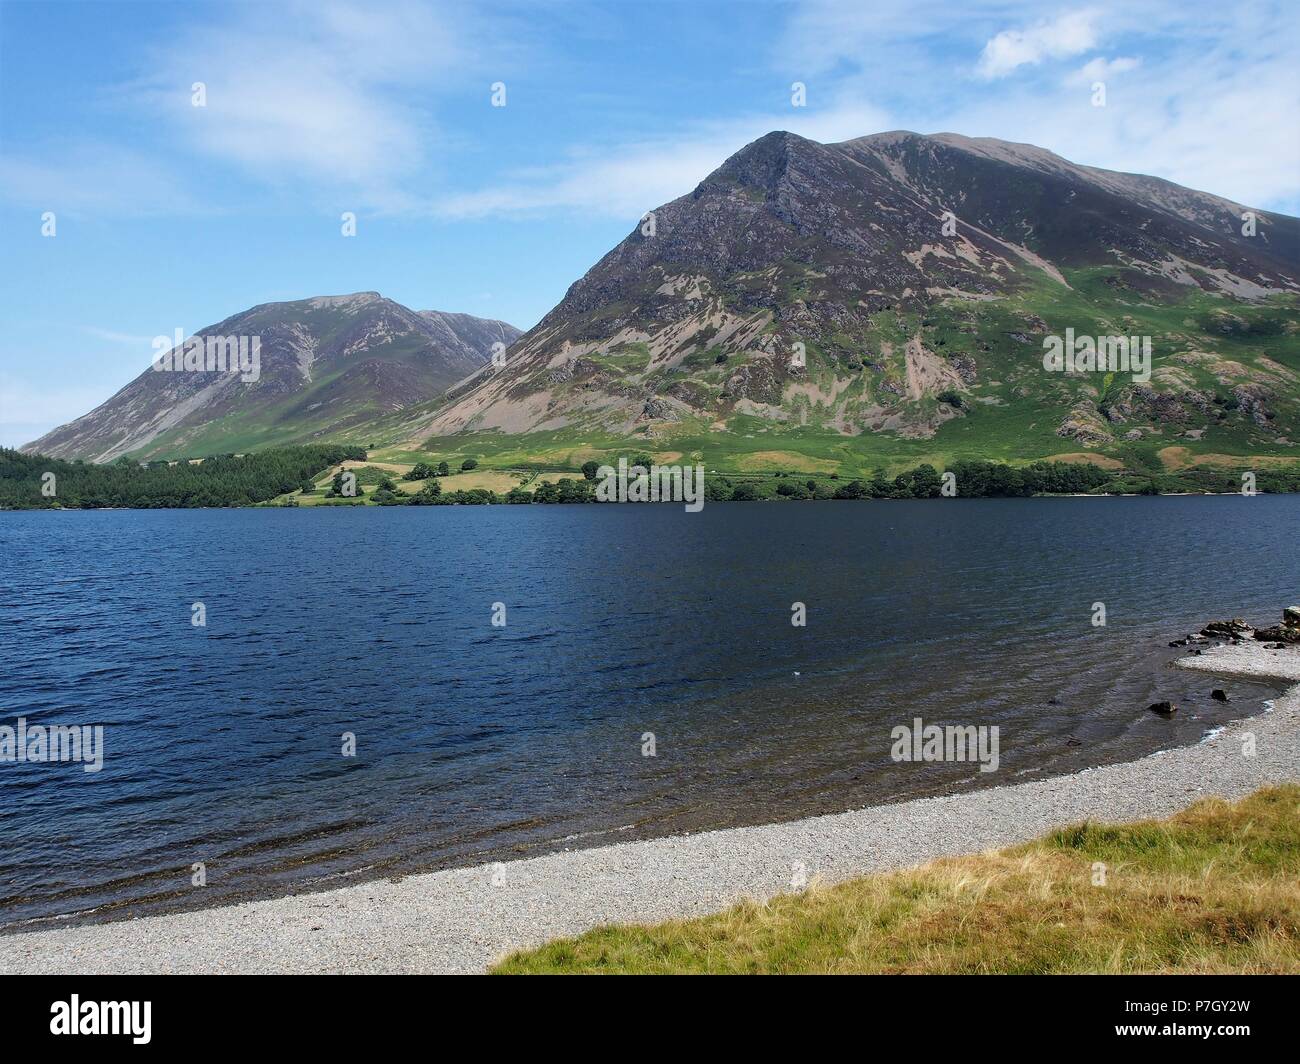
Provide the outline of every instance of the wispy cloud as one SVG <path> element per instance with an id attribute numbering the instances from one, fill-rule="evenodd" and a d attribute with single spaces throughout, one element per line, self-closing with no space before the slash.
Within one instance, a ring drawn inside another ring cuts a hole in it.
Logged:
<path id="1" fill-rule="evenodd" d="M 290 19 L 281 7 L 239 6 L 217 23 L 192 26 L 182 38 L 151 54 L 148 74 L 127 88 L 127 97 L 163 120 L 187 149 L 217 165 L 237 168 L 259 181 L 296 187 L 325 187 L 358 197 L 366 207 L 402 200 L 401 183 L 423 164 L 438 138 L 438 125 L 427 104 L 431 91 L 450 71 L 463 69 L 471 50 L 472 9 L 460 9 L 456 20 L 439 9 L 409 2 L 382 6 L 336 2 L 290 5 Z M 190 88 L 202 82 L 206 106 L 194 106 Z"/>
<path id="2" fill-rule="evenodd" d="M 124 214 L 190 213 L 244 208 L 248 204 L 230 196 L 215 204 L 207 193 L 212 174 L 224 174 L 312 201 L 342 202 L 362 210 L 402 210 L 415 202 L 408 191 L 435 161 L 444 138 L 435 108 L 449 86 L 461 86 L 482 61 L 484 42 L 491 39 L 493 59 L 512 61 L 523 52 L 515 37 L 493 37 L 503 20 L 468 2 L 431 4 L 402 0 L 380 6 L 354 0 L 294 1 L 272 5 L 229 5 L 184 24 L 178 33 L 141 45 L 135 78 L 99 89 L 97 107 L 119 132 L 120 140 L 66 134 L 59 142 L 8 144 L 0 169 L 0 192 L 28 205 L 57 203 L 100 212 Z M 201 85 L 201 105 L 196 105 L 195 85 Z"/>
<path id="3" fill-rule="evenodd" d="M 1068 80 L 1070 84 L 1091 85 L 1098 81 L 1103 81 L 1135 69 L 1141 65 L 1141 60 L 1135 57 L 1119 57 L 1112 59 L 1097 57 L 1086 63 L 1071 74 Z"/>
<path id="4" fill-rule="evenodd" d="M 1295 7 L 1273 0 L 1189 6 L 1185 0 L 1091 0 L 1044 18 L 1017 0 L 967 0 L 956 18 L 947 0 L 815 0 L 771 10 L 786 18 L 769 51 L 750 58 L 774 85 L 807 80 L 812 107 L 772 112 L 714 106 L 702 95 L 698 118 L 666 117 L 663 131 L 620 137 L 609 125 L 561 138 L 525 139 L 498 171 L 460 163 L 482 152 L 475 124 L 452 120 L 451 100 L 463 101 L 467 85 L 487 85 L 503 65 L 564 61 L 565 42 L 601 11 L 575 6 L 528 12 L 536 44 L 505 9 L 474 4 L 295 0 L 287 5 L 231 5 L 187 23 L 179 35 L 140 53 L 140 75 L 104 97 L 130 120 L 118 128 L 155 129 L 163 147 L 89 139 L 8 149 L 0 167 L 0 190 L 27 206 L 147 214 L 244 209 L 227 184 L 210 197 L 204 173 L 233 174 L 250 191 L 315 206 L 452 220 L 576 213 L 628 219 L 686 192 L 744 143 L 780 127 L 826 142 L 899 127 L 925 132 L 945 130 L 1039 143 L 1079 162 L 1151 173 L 1260 206 L 1293 210 L 1300 197 L 1300 139 L 1293 134 L 1300 76 L 1288 49 L 1297 31 Z M 639 95 L 616 83 L 599 87 L 607 103 Z M 1091 83 L 1107 81 L 1106 107 L 1090 107 Z M 191 106 L 192 83 L 205 83 L 207 106 Z"/>
<path id="5" fill-rule="evenodd" d="M 439 217 L 459 219 L 496 215 L 526 215 L 549 211 L 575 211 L 634 220 L 647 211 L 685 194 L 744 145 L 774 130 L 784 130 L 824 142 L 845 140 L 888 127 L 885 112 L 868 104 L 844 103 L 816 113 L 794 108 L 787 112 L 755 114 L 728 122 L 697 123 L 662 137 L 605 146 L 576 148 L 567 160 L 555 166 L 519 171 L 497 185 L 437 202 L 430 208 Z"/>
<path id="6" fill-rule="evenodd" d="M 137 346 L 148 349 L 153 338 L 123 333 L 94 326 L 82 326 L 82 331 L 99 339 L 124 345 Z"/>
<path id="7" fill-rule="evenodd" d="M 201 212 L 209 209 L 195 196 L 159 156 L 97 139 L 64 138 L 29 147 L 26 152 L 8 151 L 0 158 L 0 193 L 8 200 L 29 208 L 82 215 L 90 213 L 131 217 Z"/>
<path id="8" fill-rule="evenodd" d="M 1300 72 L 1291 53 L 1300 30 L 1300 8 L 1280 0 L 1247 0 L 1234 4 L 1190 4 L 1185 0 L 1100 0 L 1040 22 L 1011 0 L 966 0 L 962 20 L 951 19 L 930 0 L 884 0 L 871 6 L 845 0 L 811 0 L 792 17 L 773 62 L 805 68 L 848 89 L 853 86 L 894 113 L 897 124 L 923 132 L 951 131 L 1039 144 L 1077 162 L 1158 176 L 1256 206 L 1296 213 L 1300 206 L 1300 143 L 1294 116 L 1300 112 Z M 1091 84 L 1107 81 L 1106 106 L 1092 107 Z M 932 77 L 937 67 L 952 71 L 948 77 Z"/>

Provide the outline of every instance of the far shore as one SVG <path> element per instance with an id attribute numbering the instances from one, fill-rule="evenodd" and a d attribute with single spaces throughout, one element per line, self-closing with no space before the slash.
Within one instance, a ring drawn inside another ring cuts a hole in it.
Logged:
<path id="1" fill-rule="evenodd" d="M 791 891 L 795 876 L 817 877 L 826 882 L 1027 841 L 1057 827 L 1087 819 L 1114 822 L 1171 815 L 1202 796 L 1238 798 L 1268 784 L 1300 781 L 1300 645 L 1274 650 L 1254 641 L 1213 647 L 1179 660 L 1178 666 L 1209 673 L 1281 680 L 1292 684 L 1264 715 L 1236 721 L 1197 745 L 1160 751 L 1140 760 L 1091 768 L 1066 776 L 757 827 L 731 829 L 566 852 L 501 864 L 435 872 L 235 905 L 109 923 L 52 929 L 0 937 L 0 973 L 388 973 L 481 972 L 508 952 L 610 923 L 653 922 L 717 912 L 743 898 L 763 899 Z"/>
<path id="2" fill-rule="evenodd" d="M 1104 493 L 1039 493 L 1021 496 L 995 495 L 968 497 L 910 499 L 870 498 L 851 500 L 818 499 L 786 500 L 779 497 L 747 500 L 725 499 L 707 500 L 706 505 L 728 505 L 745 502 L 784 505 L 815 502 L 888 503 L 927 501 L 967 501 L 1049 499 L 1108 499 L 1131 498 L 1220 497 L 1239 497 L 1242 492 L 1181 491 L 1153 493 L 1126 492 Z M 400 508 L 407 504 L 388 505 L 371 502 L 364 496 L 350 502 L 328 500 L 305 506 L 291 502 L 271 501 L 225 506 L 183 507 L 166 507 L 74 506 L 17 508 L 0 506 L 0 513 L 67 512 L 120 512 L 161 511 L 188 512 L 215 510 L 287 510 L 321 510 L 359 508 L 366 510 Z M 679 502 L 662 501 L 652 503 L 612 502 L 562 503 L 554 505 L 629 506 L 651 505 L 667 507 L 680 506 Z M 448 502 L 440 505 L 473 507 L 482 506 L 508 507 L 512 504 L 501 498 L 493 502 Z M 1256 495 L 1292 497 L 1300 492 L 1261 492 Z"/>

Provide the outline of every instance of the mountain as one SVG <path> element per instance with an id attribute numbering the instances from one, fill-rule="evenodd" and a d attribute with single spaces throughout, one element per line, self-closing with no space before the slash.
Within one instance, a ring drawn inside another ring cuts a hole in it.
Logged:
<path id="1" fill-rule="evenodd" d="M 854 468 L 937 455 L 1028 458 L 1085 451 L 1135 463 L 1185 461 L 1190 454 L 1300 456 L 1300 220 L 1235 203 L 1155 178 L 1080 166 L 1035 146 L 946 134 L 884 133 L 832 145 L 776 131 L 743 148 L 686 195 L 657 209 L 569 289 L 561 303 L 511 347 L 504 368 L 489 367 L 451 392 L 450 402 L 404 421 L 409 441 L 436 450 L 448 434 L 528 434 L 566 454 L 632 437 L 728 462 L 730 468 Z M 1054 373 L 1045 371 L 1043 339 L 1071 330 L 1078 336 L 1150 337 L 1153 370 L 1148 381 L 1120 373 Z"/>
<path id="2" fill-rule="evenodd" d="M 1056 456 L 1152 471 L 1300 462 L 1300 221 L 1150 177 L 1078 165 L 1036 146 L 947 134 L 884 133 L 830 145 L 776 131 L 742 148 L 688 194 L 658 208 L 569 289 L 562 301 L 528 333 L 469 316 L 413 312 L 372 292 L 260 306 L 201 332 L 261 336 L 261 378 L 250 384 L 231 374 L 147 372 L 97 410 L 24 448 L 63 457 L 168 457 L 244 450 L 267 444 L 329 440 L 562 469 L 631 449 L 693 457 L 723 471 L 799 470 L 850 473 L 971 457 L 1019 461 Z M 1051 372 L 1044 368 L 1044 343 L 1074 337 L 1128 337 L 1151 346 L 1150 373 Z M 509 344 L 504 367 L 490 362 L 492 343 Z"/>
<path id="3" fill-rule="evenodd" d="M 509 324 L 461 314 L 411 310 L 374 292 L 258 305 L 195 333 L 206 340 L 213 337 L 245 338 L 246 366 L 251 366 L 252 338 L 258 338 L 258 366 L 244 373 L 148 369 L 101 406 L 23 447 L 24 452 L 105 462 L 125 454 L 144 459 L 242 451 L 273 444 L 356 438 L 364 425 L 417 404 L 434 402 L 451 386 L 489 361 L 494 344 L 511 344 L 521 333 Z M 184 359 L 175 348 L 159 361 Z M 218 344 L 216 354 L 225 356 L 228 349 Z"/>

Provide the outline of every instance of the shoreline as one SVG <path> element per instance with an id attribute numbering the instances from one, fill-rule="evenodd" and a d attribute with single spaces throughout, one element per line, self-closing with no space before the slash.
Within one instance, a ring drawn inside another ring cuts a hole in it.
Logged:
<path id="1" fill-rule="evenodd" d="M 0 506 L 0 513 L 63 512 L 155 512 L 164 511 L 185 512 L 217 510 L 296 509 L 317 510 L 358 507 L 368 509 L 401 508 L 410 505 L 411 494 L 399 502 L 374 502 L 366 495 L 349 502 L 326 500 L 303 505 L 295 500 L 254 502 L 241 504 L 198 506 Z M 1001 494 L 953 496 L 942 501 L 966 500 L 1087 499 L 1149 498 L 1296 496 L 1300 491 L 1275 491 L 1260 489 L 1252 496 L 1245 496 L 1239 491 L 1212 491 L 1208 490 L 1140 492 L 1037 492 L 1023 495 Z M 790 499 L 778 495 L 746 499 L 711 499 L 706 501 L 716 504 L 745 503 L 801 503 L 824 502 L 879 503 L 929 501 L 939 500 L 942 496 L 892 497 L 865 497 L 853 499 L 818 498 Z M 572 500 L 549 503 L 511 503 L 502 494 L 493 502 L 441 502 L 435 506 L 592 505 L 613 506 L 646 505 L 628 500 Z M 659 500 L 649 504 L 667 506 L 681 505 L 680 500 Z M 757 474 L 729 474 L 737 479 L 748 480 L 758 479 Z M 576 480 L 582 476 L 579 472 L 569 479 Z"/>
<path id="2" fill-rule="evenodd" d="M 1270 650 L 1258 643 L 1217 646 L 1178 660 L 1178 666 L 1208 673 L 1280 680 L 1291 684 L 1264 715 L 1241 718 L 1194 745 L 1170 748 L 1138 759 L 1031 782 L 1001 785 L 781 823 L 659 838 L 363 883 L 330 890 L 127 920 L 24 932 L 0 937 L 0 974 L 35 973 L 480 972 L 510 950 L 580 933 L 602 923 L 651 922 L 716 912 L 741 899 L 788 893 L 799 871 L 828 882 L 1020 842 L 1083 819 L 1122 821 L 1169 815 L 1203 796 L 1240 797 L 1266 784 L 1300 780 L 1300 649 Z M 1247 732 L 1255 736 L 1256 756 L 1242 756 L 1242 740 Z"/>
<path id="3" fill-rule="evenodd" d="M 1247 695 L 1235 690 L 1230 715 L 1219 717 L 1219 723 L 1202 724 L 1196 737 L 1166 736 L 1160 745 L 1133 743 L 1138 749 L 1111 750 L 1110 746 L 1129 739 L 1118 731 L 1099 746 L 1090 745 L 1082 756 L 1058 755 L 1038 764 L 1001 774 L 1001 779 L 979 773 L 964 779 L 937 781 L 882 793 L 840 792 L 834 801 L 796 811 L 787 806 L 729 818 L 731 822 L 686 824 L 669 831 L 618 821 L 567 834 L 549 836 L 526 845 L 502 845 L 411 866 L 382 856 L 353 868 L 336 869 L 270 888 L 259 886 L 216 892 L 211 900 L 203 900 L 203 892 L 190 892 L 182 901 L 178 892 L 163 902 L 113 899 L 0 923 L 0 940 L 15 935 L 136 920 L 335 891 L 353 886 L 468 868 L 490 868 L 499 863 L 630 842 L 648 842 L 669 837 L 699 835 L 726 830 L 771 826 L 925 799 L 952 797 L 979 789 L 994 789 L 1022 782 L 1042 782 L 1206 742 L 1232 724 L 1264 715 L 1288 686 L 1270 675 L 1242 675 L 1234 679 L 1254 686 Z M 1163 634 L 1149 658 L 1157 671 L 1172 670 L 1187 651 L 1165 649 Z M 1192 721 L 1199 720 L 1195 696 L 1185 691 Z"/>

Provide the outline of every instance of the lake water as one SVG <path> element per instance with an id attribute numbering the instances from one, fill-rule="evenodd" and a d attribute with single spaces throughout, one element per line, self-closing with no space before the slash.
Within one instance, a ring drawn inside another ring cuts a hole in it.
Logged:
<path id="1" fill-rule="evenodd" d="M 1168 642 L 1214 618 L 1239 615 L 1270 624 L 1300 596 L 1300 496 L 712 504 L 696 515 L 668 505 L 0 513 L 0 617 L 6 649 L 0 724 L 103 724 L 105 760 L 98 774 L 74 764 L 0 763 L 0 927 L 33 927 L 56 915 L 117 917 L 663 834 L 769 821 L 1059 773 L 1200 740 L 1211 727 L 1258 710 L 1275 687 L 1172 670 Z M 890 730 L 919 716 L 927 722 L 1000 727 L 1000 769 L 986 774 L 970 763 L 894 763 Z M 1183 705 L 1175 719 L 1157 718 L 1145 706 L 1166 697 Z M 794 602 L 805 604 L 807 627 L 791 626 Z M 190 885 L 196 861 L 206 866 L 207 887 Z M 1092 625 L 1094 602 L 1106 604 L 1107 625 Z M 493 603 L 505 604 L 506 626 L 492 626 Z M 205 606 L 206 627 L 191 625 L 193 603 Z M 1232 694 L 1228 706 L 1208 698 L 1215 685 Z M 342 756 L 345 732 L 355 735 L 356 757 Z M 644 733 L 653 733 L 656 757 L 643 756 Z"/>

